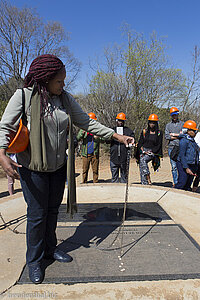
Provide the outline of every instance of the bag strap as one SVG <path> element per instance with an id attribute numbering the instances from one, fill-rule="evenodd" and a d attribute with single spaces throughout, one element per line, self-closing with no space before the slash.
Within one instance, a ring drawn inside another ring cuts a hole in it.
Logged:
<path id="1" fill-rule="evenodd" d="M 25 93 L 23 87 L 22 89 L 22 121 L 23 125 L 27 126 L 27 120 L 25 112 Z"/>

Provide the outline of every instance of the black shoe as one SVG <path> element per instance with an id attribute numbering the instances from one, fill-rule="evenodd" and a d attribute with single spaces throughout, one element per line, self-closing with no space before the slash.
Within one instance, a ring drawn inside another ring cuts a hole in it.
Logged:
<path id="1" fill-rule="evenodd" d="M 35 284 L 40 284 L 44 279 L 44 272 L 41 267 L 41 266 L 37 264 L 38 265 L 33 266 L 29 266 L 29 277 L 31 281 Z"/>
<path id="2" fill-rule="evenodd" d="M 57 261 L 66 263 L 69 262 L 70 262 L 74 259 L 71 256 L 58 249 L 56 249 L 53 254 L 46 254 L 44 258 L 47 259 L 53 259 Z"/>

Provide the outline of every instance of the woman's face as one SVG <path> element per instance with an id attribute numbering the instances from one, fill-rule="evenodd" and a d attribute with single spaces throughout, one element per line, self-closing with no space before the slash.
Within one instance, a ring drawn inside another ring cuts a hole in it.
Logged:
<path id="1" fill-rule="evenodd" d="M 65 68 L 64 68 L 60 70 L 53 79 L 49 80 L 49 81 L 46 86 L 49 93 L 55 95 L 61 95 L 63 88 L 65 85 L 64 81 L 66 77 L 66 72 Z"/>
<path id="2" fill-rule="evenodd" d="M 191 130 L 193 129 L 188 129 L 188 131 L 187 132 L 190 137 L 194 138 L 196 135 L 197 131 Z"/>
<path id="3" fill-rule="evenodd" d="M 149 123 L 150 129 L 154 129 L 156 124 L 157 123 L 153 121 L 149 121 Z"/>

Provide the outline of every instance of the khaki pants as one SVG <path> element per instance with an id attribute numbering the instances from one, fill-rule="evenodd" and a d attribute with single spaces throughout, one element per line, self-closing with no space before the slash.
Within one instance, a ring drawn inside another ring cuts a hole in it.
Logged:
<path id="1" fill-rule="evenodd" d="M 99 161 L 99 157 L 93 154 L 88 154 L 88 157 L 83 157 L 82 155 L 83 169 L 83 174 L 82 172 L 83 179 L 83 183 L 86 183 L 88 178 L 88 173 L 90 165 L 91 162 L 93 173 L 93 183 L 97 183 L 98 181 L 98 177 Z"/>

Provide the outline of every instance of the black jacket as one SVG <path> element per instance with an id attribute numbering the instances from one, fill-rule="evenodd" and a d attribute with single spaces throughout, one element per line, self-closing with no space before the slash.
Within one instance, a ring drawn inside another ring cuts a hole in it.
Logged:
<path id="1" fill-rule="evenodd" d="M 115 164 L 119 164 L 126 163 L 127 157 L 127 152 L 128 148 L 122 143 L 120 143 L 117 141 L 113 139 L 111 140 L 110 153 L 110 161 L 111 161 Z M 132 130 L 131 129 L 127 127 L 123 127 L 123 135 L 129 136 L 134 138 L 134 134 Z M 120 146 L 120 156 L 118 156 L 119 148 L 119 144 Z M 116 127 L 113 127 L 114 131 L 116 132 Z"/>
<path id="2" fill-rule="evenodd" d="M 148 149 L 151 149 L 154 154 L 159 154 L 157 155 L 161 156 L 163 155 L 162 148 L 163 135 L 162 131 L 158 131 L 158 134 L 156 134 L 155 139 L 152 143 L 149 138 L 149 134 L 146 129 L 145 134 L 145 136 L 143 131 L 142 130 L 138 144 L 138 149 L 141 149 L 141 147 L 144 147 Z"/>

